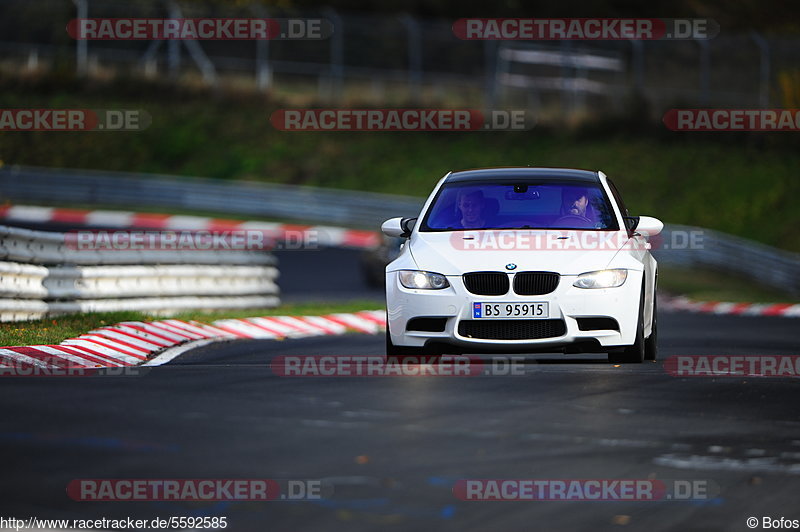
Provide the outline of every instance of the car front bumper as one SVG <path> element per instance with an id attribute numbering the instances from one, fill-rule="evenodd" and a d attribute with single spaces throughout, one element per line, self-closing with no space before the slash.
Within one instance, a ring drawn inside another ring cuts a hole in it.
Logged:
<path id="1" fill-rule="evenodd" d="M 638 314 L 643 275 L 641 271 L 629 270 L 627 280 L 620 287 L 604 289 L 583 289 L 572 286 L 577 276 L 561 276 L 556 290 L 546 295 L 522 296 L 511 291 L 501 296 L 476 295 L 467 291 L 460 276 L 447 276 L 450 287 L 440 290 L 423 290 L 407 289 L 400 284 L 397 271 L 387 272 L 386 282 L 388 325 L 393 345 L 422 347 L 430 343 L 448 344 L 465 350 L 508 351 L 538 351 L 570 349 L 581 345 L 591 345 L 609 348 L 634 344 L 638 322 Z M 498 302 L 547 302 L 549 306 L 549 319 L 563 320 L 566 332 L 559 336 L 532 339 L 506 340 L 467 337 L 459 334 L 459 323 L 464 320 L 472 320 L 473 302 L 489 303 Z M 443 332 L 407 330 L 409 320 L 419 317 L 447 318 Z M 619 330 L 605 329 L 579 330 L 578 318 L 614 318 Z"/>

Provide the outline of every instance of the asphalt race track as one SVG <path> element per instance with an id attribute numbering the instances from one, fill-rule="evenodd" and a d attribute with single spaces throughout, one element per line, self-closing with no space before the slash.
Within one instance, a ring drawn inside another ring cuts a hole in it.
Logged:
<path id="1" fill-rule="evenodd" d="M 798 355 L 797 319 L 660 313 L 660 362 L 614 367 L 596 355 L 535 355 L 524 365 L 524 375 L 460 377 L 278 377 L 269 367 L 276 355 L 382 355 L 383 336 L 352 335 L 277 341 L 243 341 L 213 344 L 188 352 L 168 365 L 143 369 L 140 377 L 8 378 L 1 384 L 3 413 L 0 447 L 3 458 L 0 515 L 47 518 L 228 516 L 230 530 L 544 530 L 643 530 L 724 531 L 748 530 L 747 517 L 800 519 L 800 413 L 796 380 L 788 378 L 672 377 L 663 368 L 664 357 L 681 354 Z M 224 502 L 75 502 L 64 491 L 70 480 L 89 478 L 223 478 L 322 479 L 334 488 L 331 497 L 319 501 Z M 701 480 L 720 494 L 702 501 L 461 501 L 451 491 L 458 479 L 649 479 Z M 287 297 L 309 298 L 319 280 L 285 289 Z M 355 272 L 355 254 L 335 252 L 336 259 Z"/>

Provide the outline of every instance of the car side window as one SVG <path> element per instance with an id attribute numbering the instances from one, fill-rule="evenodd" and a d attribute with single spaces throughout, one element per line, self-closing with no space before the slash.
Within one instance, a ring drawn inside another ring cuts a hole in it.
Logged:
<path id="1" fill-rule="evenodd" d="M 611 179 L 607 178 L 607 181 L 611 190 L 613 196 L 617 204 L 618 205 L 623 216 L 630 216 L 630 215 L 627 209 L 617 188 Z"/>

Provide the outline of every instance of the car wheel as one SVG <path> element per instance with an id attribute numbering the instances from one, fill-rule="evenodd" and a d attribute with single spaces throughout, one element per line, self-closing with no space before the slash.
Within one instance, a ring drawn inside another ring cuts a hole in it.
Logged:
<path id="1" fill-rule="evenodd" d="M 365 254 L 361 258 L 360 263 L 363 279 L 368 286 L 372 288 L 380 288 L 384 287 L 385 281 L 385 272 L 384 265 Z"/>
<path id="2" fill-rule="evenodd" d="M 645 360 L 654 361 L 657 359 L 657 297 L 655 292 L 653 296 L 652 326 L 651 333 L 645 341 L 644 348 L 645 346 Z"/>
<path id="3" fill-rule="evenodd" d="M 644 286 L 640 296 L 639 312 L 638 313 L 637 327 L 634 344 L 625 347 L 619 352 L 609 353 L 608 358 L 610 363 L 642 363 L 645 358 L 645 342 L 643 330 L 644 290 Z"/>
<path id="4" fill-rule="evenodd" d="M 425 347 L 396 346 L 392 343 L 387 318 L 386 337 L 386 352 L 387 362 L 396 363 L 436 363 L 441 358 L 441 354 Z"/>

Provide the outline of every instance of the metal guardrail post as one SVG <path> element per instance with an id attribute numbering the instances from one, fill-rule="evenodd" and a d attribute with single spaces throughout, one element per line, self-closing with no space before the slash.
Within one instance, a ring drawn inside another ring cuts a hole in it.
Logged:
<path id="1" fill-rule="evenodd" d="M 632 39 L 630 42 L 632 46 L 632 58 L 634 77 L 634 88 L 636 92 L 641 95 L 644 91 L 644 45 L 642 40 Z"/>
<path id="2" fill-rule="evenodd" d="M 484 109 L 489 111 L 495 108 L 497 95 L 498 78 L 498 49 L 497 42 L 493 40 L 486 40 L 484 43 L 484 67 L 485 71 L 484 92 Z"/>
<path id="3" fill-rule="evenodd" d="M 212 86 L 216 86 L 218 80 L 217 78 L 216 69 L 201 47 L 197 40 L 190 39 L 184 40 L 170 40 L 170 46 L 174 41 L 179 48 L 181 43 L 185 45 L 192 59 L 201 71 L 204 81 Z M 176 2 L 170 1 L 169 7 L 171 18 L 183 18 L 182 10 Z M 176 71 L 171 70 L 171 75 L 177 78 Z M 179 69 L 179 50 L 177 58 Z M 170 49 L 171 54 L 173 49 Z"/>
<path id="4" fill-rule="evenodd" d="M 269 39 L 256 39 L 256 84 L 258 89 L 262 91 L 267 91 L 271 89 L 273 81 L 273 74 L 269 58 Z M 255 4 L 252 8 L 259 18 L 268 18 L 268 13 L 266 9 L 259 4 Z"/>
<path id="5" fill-rule="evenodd" d="M 419 22 L 410 15 L 406 14 L 400 17 L 406 27 L 408 35 L 408 52 L 407 52 L 409 64 L 408 80 L 410 96 L 413 102 L 419 102 L 421 98 L 422 68 L 422 36 Z"/>
<path id="6" fill-rule="evenodd" d="M 699 39 L 695 41 L 700 49 L 700 71 L 699 76 L 700 98 L 700 105 L 708 105 L 710 100 L 710 44 L 708 40 Z"/>
<path id="7" fill-rule="evenodd" d="M 88 74 L 88 41 L 85 39 L 76 39 L 76 52 L 77 74 L 80 76 L 84 76 Z M 83 19 L 88 18 L 88 0 L 73 0 L 73 2 L 77 8 L 77 19 Z"/>
<path id="8" fill-rule="evenodd" d="M 575 113 L 577 104 L 577 96 L 576 69 L 565 61 L 561 66 L 561 81 L 562 87 L 561 92 L 562 112 L 569 117 Z M 565 56 L 569 56 L 572 46 L 571 42 L 567 40 L 561 40 L 560 45 L 561 52 Z M 570 78 L 572 81 L 572 89 L 569 88 Z"/>
<path id="9" fill-rule="evenodd" d="M 163 42 L 162 40 L 153 40 L 148 46 L 141 58 L 139 62 L 145 74 L 145 75 L 153 77 L 157 75 L 158 67 L 158 60 L 156 55 L 160 46 Z"/>
<path id="10" fill-rule="evenodd" d="M 753 31 L 751 37 L 759 49 L 760 54 L 759 73 L 760 84 L 759 87 L 759 104 L 763 109 L 769 106 L 771 59 L 769 43 L 762 35 L 757 32 Z"/>
<path id="11" fill-rule="evenodd" d="M 510 61 L 505 56 L 503 52 L 507 49 L 507 45 L 503 44 L 495 47 L 497 51 L 497 55 L 496 70 L 494 79 L 495 87 L 495 96 L 501 101 L 503 105 L 507 103 L 507 96 L 508 92 L 506 88 L 506 84 L 501 82 L 510 72 Z M 500 87 L 500 91 L 497 90 L 498 84 Z"/>
<path id="12" fill-rule="evenodd" d="M 330 99 L 337 102 L 341 100 L 344 82 L 344 41 L 343 37 L 344 27 L 343 20 L 339 14 L 332 8 L 326 8 L 324 12 L 333 25 L 333 34 L 330 39 L 331 43 L 329 75 L 330 83 Z"/>
<path id="13" fill-rule="evenodd" d="M 177 80 L 180 72 L 181 55 L 180 48 L 181 41 L 175 39 L 171 39 L 167 42 L 168 58 L 168 70 L 170 79 Z M 169 18 L 175 19 L 180 18 L 180 10 L 178 6 L 175 2 L 170 0 L 168 3 Z"/>

